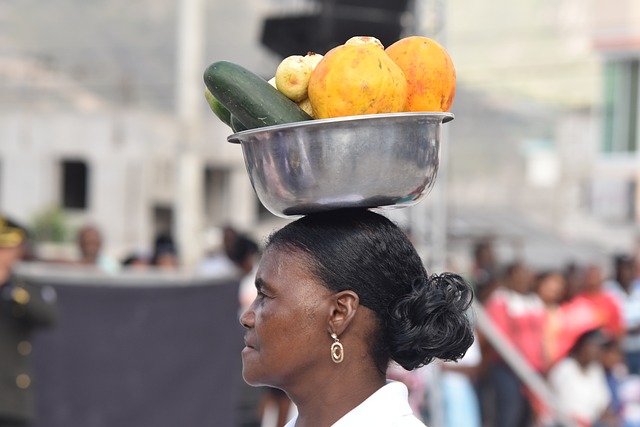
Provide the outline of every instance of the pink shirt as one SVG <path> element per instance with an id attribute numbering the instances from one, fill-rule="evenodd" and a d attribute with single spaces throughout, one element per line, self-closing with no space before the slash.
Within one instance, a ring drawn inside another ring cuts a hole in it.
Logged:
<path id="1" fill-rule="evenodd" d="M 605 333 L 611 337 L 617 339 L 623 337 L 625 330 L 625 326 L 620 306 L 613 296 L 606 292 L 602 291 L 600 292 L 583 292 L 574 297 L 574 302 L 585 302 L 591 304 L 595 312 L 596 320 L 600 327 L 602 327 Z"/>
<path id="2" fill-rule="evenodd" d="M 498 288 L 491 296 L 486 304 L 486 311 L 496 326 L 511 343 L 518 349 L 533 368 L 540 372 L 544 370 L 546 366 L 543 345 L 545 322 L 545 308 L 543 303 L 536 294 L 523 294 L 504 288 Z"/>

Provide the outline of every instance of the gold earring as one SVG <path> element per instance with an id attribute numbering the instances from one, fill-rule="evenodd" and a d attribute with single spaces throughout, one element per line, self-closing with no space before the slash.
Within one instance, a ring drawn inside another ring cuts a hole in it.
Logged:
<path id="1" fill-rule="evenodd" d="M 333 362 L 337 364 L 341 363 L 344 358 L 344 351 L 343 346 L 340 342 L 336 334 L 332 332 L 331 336 L 334 340 L 331 346 L 331 357 Z"/>

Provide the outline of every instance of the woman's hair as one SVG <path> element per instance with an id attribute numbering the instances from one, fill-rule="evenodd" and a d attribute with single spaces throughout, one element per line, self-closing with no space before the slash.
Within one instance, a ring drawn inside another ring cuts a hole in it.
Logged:
<path id="1" fill-rule="evenodd" d="M 535 274 L 533 282 L 533 290 L 537 292 L 542 284 L 549 278 L 555 276 L 559 276 L 563 278 L 562 273 L 552 270 L 542 270 Z"/>
<path id="2" fill-rule="evenodd" d="M 376 313 L 380 325 L 372 343 L 372 350 L 379 369 L 384 372 L 390 358 L 409 371 L 427 364 L 435 358 L 446 360 L 456 360 L 462 357 L 473 341 L 473 330 L 466 312 L 472 301 L 472 290 L 461 277 L 454 274 L 428 275 L 418 254 L 406 235 L 392 222 L 383 216 L 364 209 L 346 209 L 305 216 L 277 231 L 268 239 L 266 247 L 301 251 L 309 256 L 314 274 L 330 289 L 336 292 L 351 290 L 358 294 L 361 304 Z"/>
<path id="3" fill-rule="evenodd" d="M 177 248 L 171 235 L 166 233 L 161 233 L 156 236 L 154 244 L 154 250 L 150 261 L 151 265 L 157 265 L 159 259 L 163 256 L 168 255 L 176 257 L 178 256 Z"/>
<path id="4" fill-rule="evenodd" d="M 578 336 L 570 349 L 569 354 L 574 355 L 578 354 L 584 347 L 588 342 L 594 341 L 600 344 L 604 344 L 606 337 L 600 328 L 594 328 L 585 331 Z"/>

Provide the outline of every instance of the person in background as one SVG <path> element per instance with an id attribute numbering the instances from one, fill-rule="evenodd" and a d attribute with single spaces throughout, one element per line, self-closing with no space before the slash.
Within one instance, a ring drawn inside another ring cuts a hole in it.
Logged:
<path id="1" fill-rule="evenodd" d="M 177 269 L 179 265 L 179 261 L 177 248 L 171 235 L 167 233 L 160 233 L 155 238 L 153 253 L 151 258 L 150 265 L 163 270 L 172 270 Z"/>
<path id="2" fill-rule="evenodd" d="M 497 264 L 495 260 L 492 242 L 488 239 L 481 239 L 475 243 L 473 250 L 473 263 L 470 274 L 470 280 L 474 287 L 475 294 L 479 302 L 483 303 L 488 299 L 491 294 L 499 285 L 498 279 Z"/>
<path id="3" fill-rule="evenodd" d="M 241 233 L 234 241 L 228 252 L 228 256 L 238 269 L 241 277 L 244 277 L 252 271 L 258 260 L 260 253 L 258 245 L 253 239 Z"/>
<path id="4" fill-rule="evenodd" d="M 103 238 L 98 228 L 92 225 L 85 225 L 79 229 L 76 235 L 76 241 L 80 254 L 80 258 L 76 264 L 90 266 L 94 266 L 103 271 L 109 273 L 116 273 L 121 268 L 117 260 L 111 258 L 102 253 Z"/>
<path id="5" fill-rule="evenodd" d="M 522 353 L 522 355 L 535 371 L 542 373 L 545 368 L 543 346 L 545 308 L 543 303 L 533 291 L 533 274 L 523 263 L 515 261 L 508 266 L 505 273 L 504 284 L 493 292 L 486 304 L 486 311 L 496 327 L 511 344 Z M 495 392 L 495 398 L 493 412 L 496 427 L 512 427 L 529 426 L 533 417 L 533 411 L 520 380 L 507 364 L 500 358 L 495 358 L 489 362 L 489 379 Z"/>
<path id="6" fill-rule="evenodd" d="M 586 267 L 584 274 L 581 288 L 571 302 L 573 304 L 583 304 L 590 305 L 594 312 L 595 317 L 602 329 L 603 333 L 616 340 L 621 340 L 625 332 L 625 327 L 621 308 L 616 300 L 612 297 L 610 293 L 604 290 L 604 279 L 601 268 L 595 264 L 591 264 Z"/>
<path id="7" fill-rule="evenodd" d="M 565 279 L 566 283 L 566 291 L 563 297 L 563 302 L 571 301 L 579 291 L 581 287 L 584 273 L 583 269 L 575 262 L 568 262 L 564 267 L 562 273 Z"/>
<path id="8" fill-rule="evenodd" d="M 605 290 L 612 295 L 622 309 L 622 314 L 626 328 L 621 343 L 622 350 L 630 373 L 640 375 L 640 279 L 635 279 L 635 272 L 636 266 L 633 258 L 626 255 L 618 255 L 614 257 L 614 277 L 605 283 Z"/>
<path id="9" fill-rule="evenodd" d="M 121 262 L 123 268 L 130 270 L 146 270 L 150 263 L 149 257 L 140 252 L 132 252 L 124 258 Z"/>
<path id="10" fill-rule="evenodd" d="M 22 259 L 28 238 L 28 232 L 24 227 L 9 219 L 0 216 L 0 427 L 25 427 L 31 425 L 35 418 L 35 383 L 30 369 L 29 358 L 32 348 L 30 339 L 33 332 L 40 328 L 50 327 L 55 324 L 58 314 L 54 289 L 50 287 L 40 287 L 17 278 L 13 274 L 13 267 Z"/>
<path id="11" fill-rule="evenodd" d="M 255 241 L 247 236 L 243 235 L 238 235 L 237 239 L 234 241 L 233 246 L 229 251 L 229 256 L 238 270 L 240 276 L 239 299 L 242 312 L 249 306 L 256 297 L 255 276 L 260 256 L 260 249 Z"/>
<path id="12" fill-rule="evenodd" d="M 628 377 L 628 371 L 624 362 L 624 358 L 619 343 L 612 339 L 605 338 L 601 346 L 601 361 L 605 374 L 611 397 L 611 411 L 618 419 L 622 421 L 623 415 L 623 404 L 620 395 L 620 389 L 621 385 Z"/>
<path id="13" fill-rule="evenodd" d="M 564 358 L 549 371 L 548 380 L 551 387 L 555 392 L 560 409 L 574 420 L 581 427 L 590 427 L 599 426 L 614 427 L 619 425 L 611 406 L 611 395 L 604 370 L 601 362 L 602 348 L 605 338 L 600 329 L 586 331 L 580 335 L 574 344 L 568 356 Z"/>
<path id="14" fill-rule="evenodd" d="M 197 268 L 197 274 L 214 277 L 237 277 L 241 276 L 240 272 L 236 264 L 232 259 L 235 244 L 241 234 L 232 226 L 228 225 L 222 228 L 222 250 L 218 252 L 211 252 L 200 262 Z"/>
<path id="15" fill-rule="evenodd" d="M 544 305 L 546 313 L 545 316 L 543 341 L 544 357 L 544 371 L 563 356 L 561 343 L 564 324 L 567 320 L 563 315 L 561 303 L 566 292 L 566 282 L 564 277 L 560 272 L 550 271 L 546 271 L 538 274 L 534 282 L 534 290 Z"/>
<path id="16" fill-rule="evenodd" d="M 543 344 L 544 348 L 545 362 L 543 373 L 550 369 L 557 363 L 568 355 L 577 338 L 586 330 L 598 328 L 599 324 L 594 314 L 594 310 L 587 304 L 582 304 L 573 300 L 563 301 L 567 286 L 565 277 L 560 271 L 546 271 L 538 274 L 535 281 L 535 288 L 536 292 L 545 305 L 546 312 Z M 549 415 L 546 406 L 534 396 L 529 396 L 539 420 L 547 420 Z"/>
<path id="17" fill-rule="evenodd" d="M 474 340 L 464 357 L 457 362 L 446 362 L 442 364 L 441 382 L 442 386 L 442 397 L 444 409 L 444 427 L 480 427 L 482 423 L 478 398 L 473 384 L 477 376 L 481 361 L 480 341 Z"/>

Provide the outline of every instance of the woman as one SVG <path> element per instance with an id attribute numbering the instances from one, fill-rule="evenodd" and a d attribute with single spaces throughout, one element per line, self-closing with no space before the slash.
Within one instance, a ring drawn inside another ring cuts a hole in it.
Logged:
<path id="1" fill-rule="evenodd" d="M 538 274 L 535 280 L 534 287 L 535 292 L 543 303 L 546 311 L 543 336 L 544 366 L 544 372 L 553 364 L 566 354 L 562 352 L 567 349 L 562 344 L 562 336 L 563 328 L 568 320 L 563 314 L 561 303 L 566 291 L 566 282 L 564 276 L 559 272 L 549 271 L 545 271 Z"/>
<path id="2" fill-rule="evenodd" d="M 569 355 L 556 364 L 550 371 L 548 377 L 549 382 L 556 395 L 559 408 L 580 426 L 588 427 L 595 426 L 613 426 L 618 425 L 611 410 L 611 395 L 604 370 L 601 361 L 601 346 L 604 342 L 604 336 L 598 328 L 583 333 L 578 337 L 571 350 Z"/>
<path id="3" fill-rule="evenodd" d="M 501 286 L 492 293 L 485 305 L 487 314 L 497 329 L 509 343 L 519 350 L 522 356 L 536 372 L 542 373 L 544 369 L 543 347 L 542 343 L 545 317 L 545 309 L 541 300 L 533 291 L 533 271 L 525 264 L 517 260 L 506 266 Z M 487 379 L 495 397 L 488 408 L 493 416 L 493 426 L 498 427 L 523 427 L 531 425 L 533 416 L 531 400 L 523 383 L 501 356 L 494 354 L 487 354 Z"/>
<path id="4" fill-rule="evenodd" d="M 267 244 L 256 275 L 257 298 L 239 320 L 247 330 L 242 355 L 244 380 L 253 386 L 266 385 L 284 390 L 297 407 L 298 415 L 286 426 L 422 426 L 409 407 L 406 388 L 401 382 L 386 382 L 386 371 L 390 359 L 409 370 L 428 364 L 435 358 L 456 360 L 462 357 L 473 340 L 473 332 L 466 313 L 471 301 L 471 290 L 458 275 L 428 276 L 416 251 L 402 231 L 385 217 L 366 210 L 350 209 L 309 215 L 289 224 L 271 236 Z"/>

